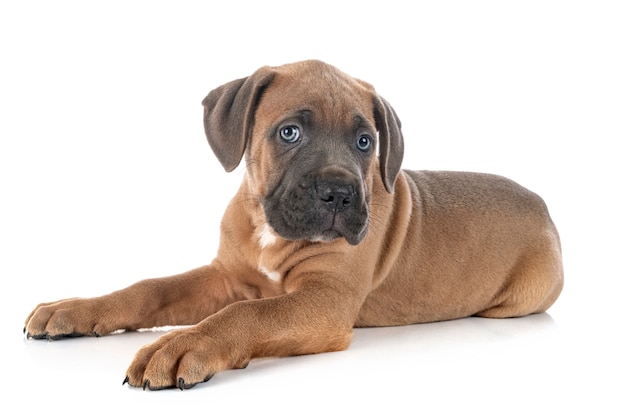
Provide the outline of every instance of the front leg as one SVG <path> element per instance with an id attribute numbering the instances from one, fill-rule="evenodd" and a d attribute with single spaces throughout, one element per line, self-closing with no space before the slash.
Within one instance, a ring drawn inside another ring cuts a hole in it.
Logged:
<path id="1" fill-rule="evenodd" d="M 357 303 L 351 303 L 348 297 L 330 289 L 316 289 L 303 290 L 273 298 L 235 303 L 199 323 L 195 326 L 170 332 L 138 351 L 129 367 L 124 382 L 134 387 L 141 387 L 153 390 L 174 387 L 185 389 L 208 380 L 216 373 L 227 369 L 244 368 L 253 357 L 286 356 L 345 350 L 350 344 Z"/>
<path id="2" fill-rule="evenodd" d="M 102 336 L 118 330 L 132 330 L 169 325 L 188 325 L 195 324 L 227 305 L 238 300 L 259 297 L 253 287 L 229 281 L 218 265 L 211 264 L 182 274 L 164 278 L 142 280 L 126 288 L 103 296 L 91 298 L 74 298 L 38 305 L 27 318 L 24 330 L 27 336 L 36 339 L 57 339 L 70 336 Z"/>

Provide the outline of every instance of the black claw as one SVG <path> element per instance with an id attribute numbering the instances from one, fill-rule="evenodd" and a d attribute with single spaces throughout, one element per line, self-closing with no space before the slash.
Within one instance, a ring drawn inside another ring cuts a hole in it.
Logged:
<path id="1" fill-rule="evenodd" d="M 147 378 L 144 382 L 143 387 L 144 392 L 146 389 L 146 388 L 150 389 L 150 383 L 148 379 Z"/>
<path id="2" fill-rule="evenodd" d="M 181 391 L 186 389 L 190 389 L 194 387 L 197 384 L 186 384 L 183 378 L 181 377 L 179 377 L 178 382 L 178 387 Z"/>
<path id="3" fill-rule="evenodd" d="M 129 375 L 128 377 L 127 375 L 123 381 L 122 385 L 126 385 L 125 384 L 129 383 Z"/>

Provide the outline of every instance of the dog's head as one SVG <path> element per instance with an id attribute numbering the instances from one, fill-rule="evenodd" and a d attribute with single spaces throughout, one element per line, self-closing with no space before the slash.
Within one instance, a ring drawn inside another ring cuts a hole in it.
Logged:
<path id="1" fill-rule="evenodd" d="M 231 171 L 237 167 L 245 153 L 248 180 L 262 207 L 267 222 L 278 235 L 289 240 L 329 241 L 342 236 L 351 244 L 356 245 L 365 237 L 368 227 L 370 194 L 374 175 L 381 175 L 386 190 L 391 193 L 402 162 L 403 144 L 400 122 L 391 106 L 377 94 L 371 85 L 348 76 L 331 66 L 319 61 L 305 61 L 278 67 L 263 67 L 250 76 L 230 82 L 210 92 L 203 102 L 205 131 L 212 149 L 226 170 Z"/>

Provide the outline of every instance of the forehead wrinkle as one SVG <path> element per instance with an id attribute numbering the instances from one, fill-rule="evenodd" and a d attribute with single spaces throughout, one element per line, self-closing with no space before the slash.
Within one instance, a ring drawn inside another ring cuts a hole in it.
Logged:
<path id="1" fill-rule="evenodd" d="M 279 120 L 287 120 L 305 109 L 310 111 L 307 120 L 328 133 L 332 134 L 353 132 L 354 129 L 364 128 L 370 130 L 377 130 L 373 126 L 373 98 L 371 89 L 354 79 L 339 72 L 318 69 L 303 71 L 279 71 L 272 82 L 261 97 L 255 118 L 255 126 L 266 132 L 274 128 Z"/>
<path id="2" fill-rule="evenodd" d="M 363 117 L 359 114 L 358 114 L 354 116 L 355 126 L 358 128 L 365 129 L 373 131 L 376 131 L 375 127 L 371 122 L 369 119 Z"/>

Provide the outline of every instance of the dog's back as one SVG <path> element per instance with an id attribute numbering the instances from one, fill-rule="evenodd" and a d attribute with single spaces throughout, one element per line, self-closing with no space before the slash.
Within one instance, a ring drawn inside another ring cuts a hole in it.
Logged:
<path id="1" fill-rule="evenodd" d="M 394 267 L 378 288 L 372 291 L 362 308 L 357 325 L 378 325 L 438 321 L 474 315 L 489 317 L 513 317 L 542 312 L 552 305 L 563 287 L 563 275 L 559 236 L 542 199 L 534 193 L 508 179 L 496 175 L 462 172 L 404 171 L 395 187 L 403 188 L 402 182 L 409 188 L 412 201 L 408 231 L 394 231 L 403 235 L 404 248 L 413 248 L 398 255 Z"/>

